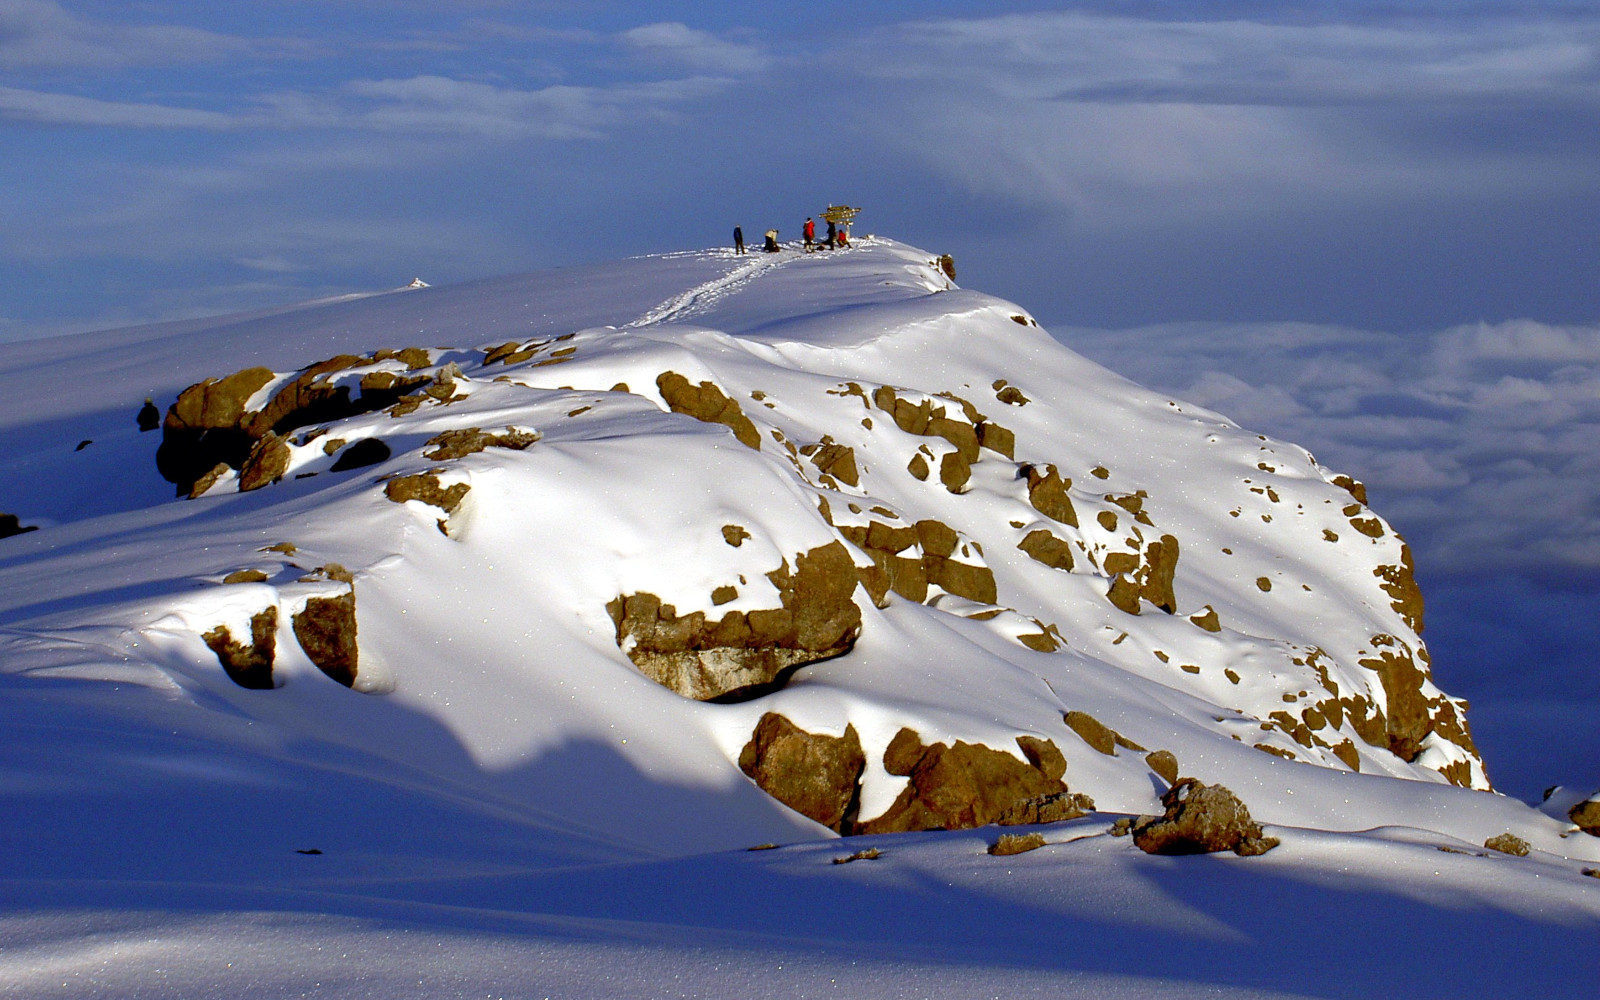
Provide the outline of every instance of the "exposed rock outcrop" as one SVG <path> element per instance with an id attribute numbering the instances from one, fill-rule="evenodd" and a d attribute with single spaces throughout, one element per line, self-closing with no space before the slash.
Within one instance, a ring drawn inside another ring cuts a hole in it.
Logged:
<path id="1" fill-rule="evenodd" d="M 738 759 L 741 770 L 764 791 L 788 807 L 839 833 L 850 833 L 859 799 L 859 783 L 867 761 L 854 726 L 849 724 L 840 738 L 806 732 L 781 715 L 770 712 L 763 715 Z"/>
<path id="2" fill-rule="evenodd" d="M 227 626 L 221 625 L 201 635 L 206 644 L 216 655 L 227 676 L 240 686 L 249 689 L 268 690 L 274 687 L 272 672 L 276 651 L 275 639 L 278 619 L 278 611 L 275 606 L 264 609 L 251 617 L 251 643 L 247 646 L 235 640 Z"/>
<path id="3" fill-rule="evenodd" d="M 1094 805 L 1085 796 L 1072 796 L 1062 780 L 1066 760 L 1051 741 L 1023 736 L 1018 744 L 1030 760 L 1026 762 L 1009 753 L 984 746 L 957 741 L 953 746 L 940 743 L 924 746 L 916 732 L 903 727 L 884 752 L 884 766 L 889 773 L 909 777 L 907 786 L 883 815 L 859 824 L 856 832 L 869 834 L 941 829 L 963 829 L 994 823 L 1012 824 L 1050 822 L 1081 816 Z"/>
<path id="4" fill-rule="evenodd" d="M 308 658 L 326 675 L 347 687 L 352 687 L 359 671 L 355 595 L 353 590 L 334 598 L 310 598 L 301 612 L 292 616 L 292 627 L 297 640 Z"/>
<path id="5" fill-rule="evenodd" d="M 671 412 L 686 414 L 704 422 L 724 424 L 732 430 L 736 439 L 751 449 L 760 451 L 760 434 L 736 401 L 725 394 L 711 381 L 702 381 L 696 386 L 679 373 L 666 372 L 657 377 L 657 388 Z"/>
<path id="6" fill-rule="evenodd" d="M 1264 836 L 1260 826 L 1253 821 L 1246 806 L 1228 789 L 1221 785 L 1206 785 L 1193 778 L 1182 778 L 1161 797 L 1165 812 L 1161 817 L 1142 817 L 1131 826 L 1134 842 L 1140 849 L 1152 854 L 1185 855 L 1230 850 L 1241 856 L 1259 856 L 1279 844 L 1277 838 Z"/>
<path id="7" fill-rule="evenodd" d="M 798 555 L 792 572 L 787 562 L 767 575 L 780 592 L 781 608 L 728 613 L 715 622 L 699 610 L 683 616 L 649 592 L 620 596 L 606 605 L 617 628 L 617 644 L 642 673 L 681 695 L 698 700 L 737 699 L 753 696 L 781 684 L 796 667 L 844 654 L 852 648 L 861 628 L 861 611 L 851 598 L 858 582 L 854 564 L 842 543 L 833 542 Z"/>
<path id="8" fill-rule="evenodd" d="M 839 525 L 840 534 L 867 553 L 873 560 L 873 566 L 858 568 L 861 581 L 876 605 L 882 606 L 889 591 L 921 604 L 928 599 L 930 586 L 937 586 L 945 591 L 980 603 L 994 604 L 998 596 L 992 570 L 975 560 L 981 559 L 967 542 L 964 546 L 956 530 L 937 520 L 925 519 L 910 525 L 897 526 L 873 520 L 866 525 Z"/>

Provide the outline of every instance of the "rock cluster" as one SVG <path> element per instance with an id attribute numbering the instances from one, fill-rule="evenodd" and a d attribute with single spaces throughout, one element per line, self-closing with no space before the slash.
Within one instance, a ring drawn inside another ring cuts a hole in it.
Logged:
<path id="1" fill-rule="evenodd" d="M 888 773 L 909 778 L 907 786 L 883 815 L 859 824 L 855 832 L 867 834 L 946 829 L 964 829 L 994 823 L 1009 825 L 1056 822 L 1081 816 L 1094 807 L 1086 796 L 1070 794 L 1063 780 L 1067 761 L 1052 741 L 1023 736 L 1017 741 L 1027 760 L 980 744 L 964 743 L 923 745 L 916 731 L 903 727 L 886 748 L 883 763 Z"/>
<path id="2" fill-rule="evenodd" d="M 301 611 L 291 616 L 292 631 L 303 652 L 325 675 L 347 687 L 354 685 L 359 669 L 359 654 L 353 585 L 348 592 L 334 597 L 311 597 Z M 251 616 L 251 642 L 247 645 L 235 639 L 227 625 L 220 625 L 202 635 L 202 639 L 215 654 L 228 677 L 246 689 L 269 690 L 276 686 L 273 675 L 279 608 L 271 606 Z M 334 563 L 320 569 L 321 578 L 351 582 L 348 572 Z M 261 582 L 265 574 L 251 573 L 248 577 L 230 573 L 225 582 Z"/>
<path id="3" fill-rule="evenodd" d="M 787 562 L 767 575 L 779 591 L 781 607 L 772 610 L 730 611 L 714 622 L 701 610 L 680 616 L 673 605 L 663 604 L 655 594 L 641 593 L 620 596 L 606 605 L 617 628 L 617 644 L 642 673 L 681 695 L 698 700 L 737 700 L 760 694 L 783 682 L 796 667 L 849 652 L 861 629 L 861 612 L 852 597 L 858 583 L 853 561 L 842 543 L 832 542 L 798 555 L 792 572 Z"/>

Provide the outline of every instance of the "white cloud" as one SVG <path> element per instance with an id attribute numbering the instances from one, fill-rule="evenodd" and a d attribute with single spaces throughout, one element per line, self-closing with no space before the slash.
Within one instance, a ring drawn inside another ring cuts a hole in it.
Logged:
<path id="1" fill-rule="evenodd" d="M 660 22 L 641 26 L 622 32 L 618 37 L 627 48 L 646 57 L 683 66 L 697 72 L 740 75 L 758 70 L 767 57 L 759 45 L 729 41 L 708 32 L 693 29 L 680 22 Z"/>
<path id="2" fill-rule="evenodd" d="M 151 104 L 105 101 L 71 95 L 4 87 L 0 87 L 0 119 L 52 125 L 151 128 L 223 129 L 234 126 L 237 120 L 224 113 Z"/>
<path id="3" fill-rule="evenodd" d="M 1301 324 L 1190 324 L 1115 331 L 1072 330 L 1061 334 L 1066 344 L 1136 380 L 1227 414 L 1244 426 L 1308 447 L 1324 465 L 1368 482 L 1376 508 L 1414 543 L 1420 565 L 1435 573 L 1479 574 L 1503 569 L 1538 576 L 1600 572 L 1600 327 L 1547 325 L 1525 320 L 1497 324 L 1476 324 L 1425 334 L 1386 334 Z"/>
<path id="4" fill-rule="evenodd" d="M 78 16 L 52 0 L 6 0 L 0 7 L 0 67 L 41 69 L 78 68 L 110 69 L 146 65 L 163 65 L 224 59 L 252 46 L 247 40 L 200 29 L 175 25 L 125 25 Z"/>

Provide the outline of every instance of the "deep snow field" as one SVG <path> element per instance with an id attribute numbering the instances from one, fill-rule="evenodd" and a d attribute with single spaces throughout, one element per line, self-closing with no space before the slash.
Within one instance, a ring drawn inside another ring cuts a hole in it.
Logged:
<path id="1" fill-rule="evenodd" d="M 1445 663 L 1429 663 L 1408 550 L 1352 481 L 1300 449 L 1134 384 L 1058 345 L 1020 306 L 957 287 L 930 252 L 873 238 L 847 251 L 738 256 L 718 249 L 307 304 L 282 310 L 8 345 L 0 361 L 0 508 L 33 529 L 0 542 L 0 996 L 211 997 L 1482 997 L 1591 995 L 1600 972 L 1600 841 L 1568 817 L 1594 789 L 1559 789 L 1537 807 L 1493 792 Z M 892 747 L 908 727 L 924 747 L 978 745 L 985 760 L 1092 800 L 1093 810 L 1062 822 L 930 829 L 955 790 L 913 801 L 920 780 Z M 1230 788 L 1278 845 L 1258 856 L 1146 854 L 1114 821 L 1158 813 L 1173 777 L 1152 751 L 1168 751 L 1179 775 Z M 789 807 L 761 770 L 754 731 L 770 713 L 863 759 L 823 823 Z M 1041 833 L 1045 846 L 1009 857 L 987 853 L 1002 833 Z M 142 432 L 134 416 L 148 396 L 166 425 Z M 1508 833 L 1528 848 L 1523 856 L 1484 846 Z"/>

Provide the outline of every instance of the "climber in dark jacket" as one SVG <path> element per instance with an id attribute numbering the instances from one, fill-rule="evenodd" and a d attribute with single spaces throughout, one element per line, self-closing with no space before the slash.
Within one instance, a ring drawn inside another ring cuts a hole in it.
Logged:
<path id="1" fill-rule="evenodd" d="M 741 226 L 735 226 L 733 232 L 733 237 L 737 255 L 746 253 Z"/>

